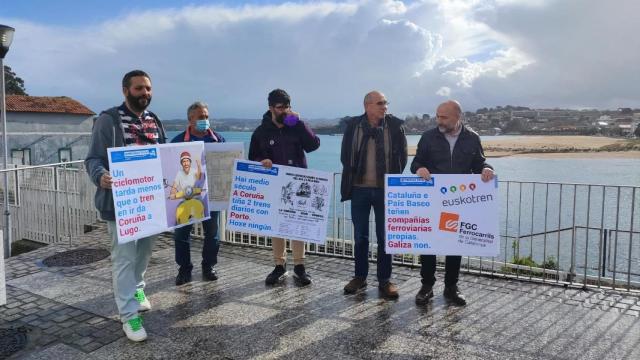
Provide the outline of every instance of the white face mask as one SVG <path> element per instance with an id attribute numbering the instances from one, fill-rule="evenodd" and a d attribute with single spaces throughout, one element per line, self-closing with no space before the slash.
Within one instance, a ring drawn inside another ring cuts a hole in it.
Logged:
<path id="1" fill-rule="evenodd" d="M 201 132 L 205 131 L 210 128 L 210 123 L 208 119 L 202 119 L 196 121 L 196 130 Z"/>

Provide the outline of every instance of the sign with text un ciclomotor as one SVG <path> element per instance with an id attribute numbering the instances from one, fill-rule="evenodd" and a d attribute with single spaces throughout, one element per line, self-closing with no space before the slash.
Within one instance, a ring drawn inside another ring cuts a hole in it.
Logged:
<path id="1" fill-rule="evenodd" d="M 108 148 L 109 166 L 113 182 L 112 187 L 118 242 L 125 243 L 180 227 L 197 223 L 210 218 L 208 196 L 209 192 L 204 147 L 204 142 L 178 143 Z"/>

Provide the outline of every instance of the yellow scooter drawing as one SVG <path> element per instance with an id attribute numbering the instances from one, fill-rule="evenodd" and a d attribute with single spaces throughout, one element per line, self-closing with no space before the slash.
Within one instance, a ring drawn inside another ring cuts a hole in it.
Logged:
<path id="1" fill-rule="evenodd" d="M 184 191 L 178 192 L 174 195 L 176 199 L 184 198 L 185 200 L 180 203 L 176 209 L 176 221 L 178 225 L 189 223 L 190 220 L 194 218 L 196 219 L 204 217 L 204 204 L 198 199 L 193 199 L 192 197 L 200 194 L 202 190 L 201 188 L 191 187 L 187 187 Z"/>
<path id="2" fill-rule="evenodd" d="M 196 181 L 200 180 L 202 176 L 200 161 L 196 159 L 197 168 L 194 170 L 191 169 L 191 156 L 188 151 L 181 152 L 180 161 L 182 168 L 177 174 L 171 189 L 169 199 L 185 199 L 176 207 L 176 224 L 180 225 L 189 223 L 191 219 L 199 219 L 204 218 L 204 205 L 200 199 L 194 199 L 194 197 L 202 193 L 202 188 L 195 186 Z"/>

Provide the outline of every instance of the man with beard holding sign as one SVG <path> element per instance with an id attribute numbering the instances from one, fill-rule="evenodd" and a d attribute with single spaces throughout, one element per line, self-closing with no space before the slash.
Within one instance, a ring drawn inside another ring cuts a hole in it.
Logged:
<path id="1" fill-rule="evenodd" d="M 111 251 L 113 286 L 116 303 L 126 336 L 133 341 L 144 341 L 147 335 L 138 312 L 150 310 L 151 306 L 143 291 L 145 284 L 143 277 L 150 259 L 155 236 L 151 236 L 122 244 L 118 243 L 113 197 L 111 188 L 113 181 L 109 171 L 107 148 L 116 147 L 157 144 L 165 142 L 165 134 L 162 124 L 156 115 L 146 110 L 152 99 L 152 87 L 149 75 L 139 69 L 126 74 L 122 81 L 122 89 L 125 100 L 122 105 L 111 108 L 101 113 L 94 123 L 88 154 L 85 160 L 85 167 L 92 181 L 97 187 L 95 198 L 95 205 L 102 219 L 106 221 L 111 235 Z"/>
<path id="2" fill-rule="evenodd" d="M 439 105 L 436 114 L 437 127 L 424 132 L 419 141 L 415 157 L 411 165 L 411 172 L 427 180 L 431 180 L 431 174 L 481 174 L 482 181 L 486 182 L 492 180 L 494 176 L 493 168 L 485 162 L 485 158 L 479 135 L 464 125 L 462 120 L 463 116 L 462 108 L 458 102 L 450 100 Z M 445 265 L 445 282 L 444 297 L 453 304 L 461 306 L 466 305 L 466 299 L 459 291 L 457 285 L 461 262 L 461 256 L 446 256 Z M 426 304 L 433 295 L 433 287 L 435 283 L 436 255 L 421 255 L 421 266 L 422 286 L 415 298 L 417 305 Z"/>
<path id="3" fill-rule="evenodd" d="M 291 98 L 283 89 L 275 89 L 269 93 L 268 98 L 269 109 L 263 116 L 262 122 L 253 133 L 251 139 L 248 159 L 252 161 L 259 161 L 266 168 L 270 168 L 273 164 L 304 168 L 308 168 L 305 153 L 311 152 L 319 148 L 320 140 L 306 124 L 300 119 L 299 115 L 291 110 Z M 273 285 L 282 280 L 287 275 L 286 266 L 286 248 L 285 239 L 272 237 L 272 250 L 276 267 L 267 277 L 265 281 L 266 285 Z M 291 246 L 293 254 L 294 270 L 294 277 L 302 286 L 311 284 L 311 278 L 306 271 L 304 265 L 304 259 L 305 245 L 303 241 L 291 240 Z"/>

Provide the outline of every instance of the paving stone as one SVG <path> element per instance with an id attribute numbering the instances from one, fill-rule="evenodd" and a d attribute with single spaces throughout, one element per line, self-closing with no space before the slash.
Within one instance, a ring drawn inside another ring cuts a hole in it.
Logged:
<path id="1" fill-rule="evenodd" d="M 27 310 L 22 311 L 22 314 L 26 316 L 37 313 L 41 310 L 37 308 L 32 308 Z"/>
<path id="2" fill-rule="evenodd" d="M 73 343 L 74 345 L 83 346 L 88 344 L 94 340 L 92 337 L 79 337 L 73 341 Z"/>
<path id="3" fill-rule="evenodd" d="M 38 319 L 38 317 L 34 315 L 28 315 L 30 316 L 23 317 L 22 316 L 20 320 L 23 321 L 21 322 L 27 323 L 34 320 Z"/>
<path id="4" fill-rule="evenodd" d="M 640 315 L 640 311 L 634 310 L 628 310 L 624 313 L 627 315 L 638 317 Z"/>
<path id="5" fill-rule="evenodd" d="M 57 326 L 52 326 L 45 330 L 43 331 L 47 334 L 52 334 L 57 333 L 61 331 L 61 327 Z"/>
<path id="6" fill-rule="evenodd" d="M 105 321 L 105 319 L 100 317 L 95 317 L 87 321 L 88 324 L 92 324 L 93 325 L 101 323 Z"/>
<path id="7" fill-rule="evenodd" d="M 81 346 L 82 350 L 86 353 L 89 353 L 94 351 L 104 346 L 103 345 L 103 344 L 94 341 Z"/>
<path id="8" fill-rule="evenodd" d="M 21 309 L 26 310 L 37 307 L 37 304 L 34 302 L 30 302 L 25 304 L 20 307 Z"/>
<path id="9" fill-rule="evenodd" d="M 16 314 L 21 313 L 22 310 L 19 308 L 15 307 L 13 308 L 9 308 L 11 309 L 1 312 L 4 314 L 9 316 L 12 315 Z"/>
<path id="10" fill-rule="evenodd" d="M 70 319 L 71 319 L 71 317 L 67 315 L 59 315 L 52 319 L 54 322 L 61 323 L 66 321 Z"/>

